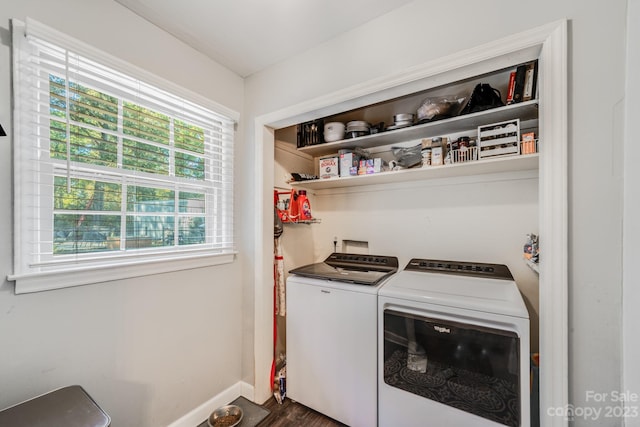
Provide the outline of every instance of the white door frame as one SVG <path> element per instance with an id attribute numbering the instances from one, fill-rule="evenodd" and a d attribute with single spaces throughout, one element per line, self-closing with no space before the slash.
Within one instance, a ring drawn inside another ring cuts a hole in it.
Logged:
<path id="1" fill-rule="evenodd" d="M 635 129 L 636 120 L 640 115 L 640 109 L 637 100 L 640 95 L 640 79 L 636 71 L 640 63 L 640 55 L 635 42 L 640 35 L 640 29 L 637 25 L 640 20 L 640 0 L 629 0 L 627 14 L 625 115 L 623 195 L 623 270 L 622 327 L 623 367 L 622 390 L 631 393 L 640 393 L 640 369 L 637 364 L 640 357 L 640 342 L 637 335 L 637 328 L 640 318 L 638 307 L 640 303 L 640 274 L 634 266 L 640 256 L 640 248 L 638 244 L 640 237 L 640 225 L 637 220 L 640 210 L 640 194 L 636 188 L 640 180 L 640 171 L 637 167 L 640 156 L 640 149 L 636 140 Z M 627 427 L 640 427 L 640 417 L 629 417 L 624 420 Z M 637 402 L 624 402 L 631 407 L 637 406 Z"/>
<path id="2" fill-rule="evenodd" d="M 272 329 L 273 315 L 272 291 L 273 283 L 272 201 L 274 158 L 274 130 L 316 118 L 363 106 L 430 87 L 444 74 L 453 80 L 479 74 L 481 70 L 498 69 L 501 64 L 511 65 L 518 56 L 526 57 L 533 51 L 539 52 L 540 82 L 539 86 L 540 102 L 539 137 L 541 141 L 539 175 L 539 231 L 544 249 L 544 257 L 540 267 L 540 399 L 541 415 L 546 414 L 543 408 L 564 407 L 568 404 L 568 142 L 567 20 L 552 23 L 427 63 L 396 74 L 358 85 L 257 117 L 254 130 L 256 154 L 255 161 L 255 180 L 257 211 L 255 217 L 255 240 L 254 399 L 258 402 L 264 402 L 272 395 L 269 377 L 273 355 Z M 541 417 L 541 426 L 567 426 L 565 417 Z"/>

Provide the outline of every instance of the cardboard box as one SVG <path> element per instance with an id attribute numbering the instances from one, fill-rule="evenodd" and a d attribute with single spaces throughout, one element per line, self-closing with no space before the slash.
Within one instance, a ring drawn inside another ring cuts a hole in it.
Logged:
<path id="1" fill-rule="evenodd" d="M 340 158 L 339 163 L 339 176 L 344 177 L 344 176 L 357 175 L 357 168 L 359 164 L 359 156 L 352 152 L 345 152 L 339 154 Z M 355 173 L 352 172 L 355 171 Z"/>
<path id="2" fill-rule="evenodd" d="M 425 138 L 421 140 L 421 149 L 430 148 L 434 145 L 432 141 L 433 141 L 433 138 Z M 442 146 L 446 148 L 446 147 L 448 143 L 448 137 L 433 137 L 436 138 L 440 138 L 440 144 L 436 144 Z"/>
<path id="3" fill-rule="evenodd" d="M 522 134 L 522 141 L 521 154 L 532 154 L 537 153 L 535 140 L 535 136 L 533 132 L 530 132 Z"/>
<path id="4" fill-rule="evenodd" d="M 506 104 L 509 105 L 513 103 L 514 103 L 515 82 L 516 72 L 514 71 L 510 73 L 510 77 L 508 87 L 508 91 L 506 100 Z"/>
<path id="5" fill-rule="evenodd" d="M 522 101 L 528 101 L 535 98 L 537 87 L 537 61 L 526 65 L 525 78 L 523 89 L 523 94 Z"/>
<path id="6" fill-rule="evenodd" d="M 373 167 L 374 173 L 378 173 L 382 172 L 382 167 L 383 161 L 382 163 L 382 158 L 374 158 L 374 165 Z"/>
<path id="7" fill-rule="evenodd" d="M 444 164 L 444 157 L 445 153 L 444 151 L 444 147 L 440 146 L 433 146 L 431 149 L 431 165 L 434 166 L 440 166 Z"/>
<path id="8" fill-rule="evenodd" d="M 513 98 L 512 103 L 518 103 L 523 101 L 524 89 L 526 75 L 527 65 L 521 65 L 516 68 Z"/>
<path id="9" fill-rule="evenodd" d="M 431 149 L 431 160 L 430 165 L 437 166 L 443 165 L 447 150 L 448 138 L 446 137 L 436 137 L 438 142 L 434 142 L 432 138 L 422 139 L 422 149 L 429 148 Z"/>
<path id="10" fill-rule="evenodd" d="M 339 164 L 338 166 L 339 158 L 337 157 L 327 157 L 319 159 L 319 175 L 321 179 L 327 179 L 339 176 Z"/>
<path id="11" fill-rule="evenodd" d="M 367 171 L 367 160 L 365 159 L 361 159 L 359 163 L 359 165 L 357 173 L 359 175 L 366 175 Z"/>
<path id="12" fill-rule="evenodd" d="M 366 161 L 366 174 L 371 174 L 375 173 L 374 166 L 374 159 L 369 159 L 367 160 Z"/>

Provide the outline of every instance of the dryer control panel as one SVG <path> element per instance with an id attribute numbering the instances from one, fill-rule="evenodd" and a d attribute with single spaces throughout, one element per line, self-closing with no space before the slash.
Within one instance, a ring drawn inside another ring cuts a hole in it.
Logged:
<path id="1" fill-rule="evenodd" d="M 467 262 L 427 259 L 413 258 L 406 266 L 404 270 L 413 271 L 432 272 L 480 277 L 510 280 L 514 280 L 507 265 L 471 262 Z"/>

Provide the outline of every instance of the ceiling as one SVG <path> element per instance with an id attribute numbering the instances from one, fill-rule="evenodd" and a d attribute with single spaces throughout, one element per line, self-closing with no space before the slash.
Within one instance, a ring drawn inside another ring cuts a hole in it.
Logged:
<path id="1" fill-rule="evenodd" d="M 115 0 L 135 13 L 241 76 L 245 77 L 324 42 L 414 0 L 194 0 Z"/>

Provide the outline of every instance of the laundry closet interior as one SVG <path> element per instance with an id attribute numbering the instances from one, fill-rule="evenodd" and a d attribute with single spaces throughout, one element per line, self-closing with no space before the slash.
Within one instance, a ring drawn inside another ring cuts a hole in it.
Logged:
<path id="1" fill-rule="evenodd" d="M 503 102 L 507 98 L 511 74 L 521 65 L 534 62 L 538 65 L 537 84 L 550 87 L 558 77 L 554 69 L 552 77 L 543 74 L 555 60 L 542 43 L 452 66 L 441 72 L 427 72 L 425 77 L 393 85 L 368 96 L 305 113 L 298 122 L 278 128 L 274 132 L 274 192 L 283 197 L 303 189 L 310 203 L 313 220 L 284 222 L 278 241 L 285 279 L 289 270 L 305 265 L 320 262 L 333 252 L 393 256 L 398 258 L 400 271 L 414 258 L 504 264 L 508 267 L 523 298 L 530 320 L 529 342 L 531 354 L 540 352 L 540 274 L 536 266 L 525 259 L 523 251 L 528 235 L 541 233 L 540 219 L 551 215 L 553 197 L 546 194 L 542 206 L 540 194 L 544 155 L 539 152 L 546 150 L 546 156 L 562 150 L 547 148 L 545 144 L 567 144 L 546 139 L 544 135 L 558 135 L 557 128 L 563 128 L 549 119 L 542 111 L 548 104 L 549 113 L 563 104 L 555 98 L 546 105 L 542 97 L 549 91 L 539 89 L 531 100 L 463 116 L 457 116 L 401 129 L 388 128 L 397 113 L 414 113 L 428 99 L 469 97 L 477 83 L 487 83 L 500 91 Z M 503 124 L 513 120 L 518 120 L 519 134 L 533 133 L 537 142 L 535 153 L 499 156 L 460 163 L 421 167 L 354 176 L 292 182 L 291 173 L 320 177 L 318 164 L 321 158 L 337 156 L 338 150 L 360 147 L 368 150 L 372 157 L 382 157 L 385 163 L 394 159 L 393 150 L 398 147 L 409 148 L 429 138 L 442 137 L 454 142 L 462 136 L 477 138 L 479 127 Z M 317 120 L 321 123 L 361 120 L 374 124 L 385 122 L 382 134 L 301 147 L 299 134 L 302 124 Z M 278 339 L 274 358 L 284 364 L 287 345 L 285 316 L 276 316 Z M 553 173 L 547 172 L 547 184 L 555 179 Z M 547 158 L 547 169 L 558 168 Z M 545 260 L 543 244 L 540 257 Z"/>
<path id="2" fill-rule="evenodd" d="M 285 271 L 324 259 L 334 251 L 389 255 L 397 256 L 402 267 L 414 256 L 444 259 L 483 262 L 501 262 L 509 266 L 527 303 L 532 320 L 531 351 L 537 351 L 538 276 L 524 261 L 522 249 L 528 233 L 538 233 L 538 155 L 534 153 L 530 158 L 510 156 L 493 160 L 428 168 L 408 169 L 402 178 L 393 176 L 394 171 L 364 177 L 352 187 L 348 179 L 336 178 L 291 184 L 291 172 L 317 175 L 319 158 L 329 155 L 314 156 L 296 148 L 297 130 L 296 125 L 276 130 L 274 182 L 276 191 L 288 193 L 292 188 L 307 190 L 314 222 L 284 223 L 281 244 Z M 469 95 L 477 82 L 489 82 L 506 95 L 510 71 L 521 63 L 517 63 L 491 73 L 441 85 L 377 104 L 334 115 L 324 121 L 357 119 L 392 124 L 393 115 L 405 111 L 415 111 L 426 98 L 447 95 Z M 537 104 L 533 104 L 535 119 L 523 120 L 523 129 L 534 127 L 537 136 Z M 476 133 L 477 128 L 470 124 L 466 130 L 446 132 L 442 136 Z M 391 145 L 368 148 L 373 152 L 389 156 Z M 391 144 L 395 146 L 412 146 L 422 138 L 414 138 Z M 485 121 L 501 121 L 491 118 L 480 118 Z M 345 147 L 351 146 L 347 138 L 343 143 Z M 379 180 L 369 185 L 366 179 Z M 318 152 L 323 153 L 321 146 L 315 146 Z"/>

